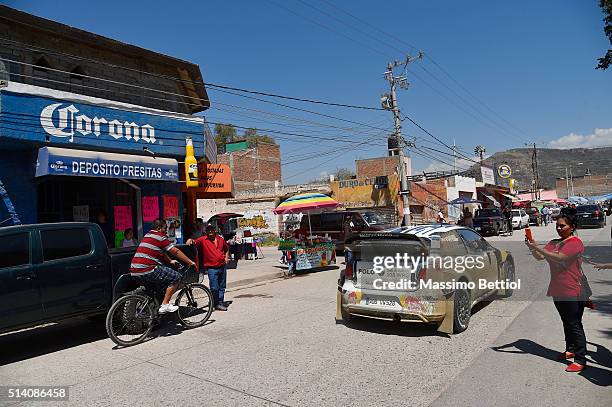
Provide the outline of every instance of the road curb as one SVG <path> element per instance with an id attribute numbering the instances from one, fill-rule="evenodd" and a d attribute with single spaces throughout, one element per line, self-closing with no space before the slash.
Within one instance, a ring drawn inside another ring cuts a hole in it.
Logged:
<path id="1" fill-rule="evenodd" d="M 243 279 L 232 281 L 227 283 L 227 287 L 228 289 L 240 287 L 253 284 L 276 279 L 283 277 L 287 273 L 283 271 L 276 271 L 278 272 L 264 274 L 256 277 Z"/>

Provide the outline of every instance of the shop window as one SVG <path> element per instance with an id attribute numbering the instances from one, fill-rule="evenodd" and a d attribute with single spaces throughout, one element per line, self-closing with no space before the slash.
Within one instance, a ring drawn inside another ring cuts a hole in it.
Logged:
<path id="1" fill-rule="evenodd" d="M 45 230 L 41 232 L 43 251 L 43 259 L 46 261 L 79 256 L 89 254 L 92 248 L 90 235 L 88 229 L 82 228 L 73 228 L 71 229 L 63 229 Z"/>
<path id="2" fill-rule="evenodd" d="M 11 267 L 29 264 L 30 262 L 30 242 L 29 233 L 19 233 L 0 236 L 0 268 Z"/>

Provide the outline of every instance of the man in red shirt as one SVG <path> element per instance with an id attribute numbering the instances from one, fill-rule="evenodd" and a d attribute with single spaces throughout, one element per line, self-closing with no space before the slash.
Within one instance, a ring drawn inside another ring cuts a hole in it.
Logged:
<path id="1" fill-rule="evenodd" d="M 198 250 L 203 255 L 204 263 L 204 268 L 208 274 L 210 286 L 215 304 L 215 309 L 221 311 L 227 311 L 227 305 L 224 301 L 224 295 L 226 287 L 226 265 L 229 260 L 229 248 L 222 236 L 218 235 L 214 226 L 208 225 L 206 228 L 206 234 L 195 240 L 189 239 L 186 243 L 190 245 L 195 243 Z"/>
<path id="2" fill-rule="evenodd" d="M 162 219 L 158 219 L 153 222 L 151 231 L 144 236 L 138 247 L 130 266 L 130 271 L 131 275 L 140 277 L 152 283 L 166 286 L 167 288 L 161 305 L 159 309 L 159 313 L 175 312 L 179 307 L 168 303 L 178 287 L 178 283 L 181 277 L 180 273 L 167 266 L 176 264 L 176 260 L 171 260 L 168 253 L 177 258 L 182 262 L 191 266 L 195 266 L 195 263 L 179 250 L 168 238 L 166 234 L 166 222 Z"/>

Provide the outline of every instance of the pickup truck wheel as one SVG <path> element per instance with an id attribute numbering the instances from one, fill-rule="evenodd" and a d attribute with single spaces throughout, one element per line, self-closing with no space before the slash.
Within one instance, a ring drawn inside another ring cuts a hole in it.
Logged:
<path id="1" fill-rule="evenodd" d="M 454 299 L 454 307 L 453 330 L 454 334 L 460 333 L 466 330 L 469 324 L 471 316 L 471 305 L 470 294 L 468 290 L 459 289 L 455 292 Z"/>

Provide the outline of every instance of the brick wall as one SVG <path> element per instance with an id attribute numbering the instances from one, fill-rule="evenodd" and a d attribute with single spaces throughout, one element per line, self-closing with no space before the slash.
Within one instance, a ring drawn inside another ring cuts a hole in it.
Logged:
<path id="1" fill-rule="evenodd" d="M 439 179 L 437 180 L 430 180 L 425 183 L 419 182 L 412 182 L 412 190 L 410 198 L 410 206 L 423 206 L 422 221 L 435 221 L 438 210 L 441 210 L 445 217 L 448 217 L 447 190 L 445 179 Z"/>
<path id="2" fill-rule="evenodd" d="M 369 159 L 357 160 L 355 161 L 356 167 L 357 178 L 372 178 L 377 176 L 390 175 L 396 173 L 396 170 L 399 163 L 399 156 L 389 156 L 385 157 L 381 157 Z M 411 175 L 410 157 L 405 157 L 406 177 Z"/>
<path id="3" fill-rule="evenodd" d="M 273 144 L 257 142 L 254 146 L 248 149 L 235 151 L 230 153 L 226 153 L 218 156 L 218 162 L 229 165 L 232 171 L 232 175 L 235 188 L 235 191 L 242 191 L 255 188 L 268 186 L 273 187 L 278 180 L 279 184 L 281 180 L 281 169 L 280 146 Z"/>

